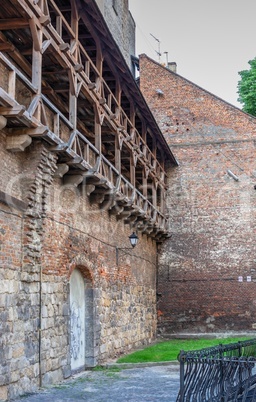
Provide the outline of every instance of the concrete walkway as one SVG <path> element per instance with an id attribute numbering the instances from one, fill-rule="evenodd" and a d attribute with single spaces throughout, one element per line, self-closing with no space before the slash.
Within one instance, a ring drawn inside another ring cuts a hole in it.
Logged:
<path id="1" fill-rule="evenodd" d="M 16 401 L 29 402 L 70 402 L 77 401 L 100 402 L 153 402 L 162 401 L 175 402 L 179 388 L 179 365 L 169 364 L 163 365 L 149 366 L 141 368 L 119 369 L 111 368 L 101 371 L 87 371 L 75 377 L 56 386 L 41 391 L 29 396 L 24 396 L 14 400 Z"/>

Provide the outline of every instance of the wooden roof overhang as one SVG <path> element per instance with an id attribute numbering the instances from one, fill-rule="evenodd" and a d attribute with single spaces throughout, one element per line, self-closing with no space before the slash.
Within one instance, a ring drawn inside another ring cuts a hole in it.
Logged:
<path id="1" fill-rule="evenodd" d="M 166 186 L 165 162 L 170 161 L 173 165 L 177 163 L 142 95 L 94 0 L 2 0 L 0 11 L 0 64 L 2 76 L 0 91 L 0 114 L 7 119 L 7 148 L 15 151 L 24 149 L 29 143 L 29 137 L 40 137 L 49 143 L 53 152 L 57 152 L 59 156 L 58 175 L 64 175 L 64 181 L 77 184 L 86 182 L 87 194 L 119 218 L 136 224 L 137 228 L 159 240 L 168 235 L 166 218 L 164 214 L 164 201 Z"/>

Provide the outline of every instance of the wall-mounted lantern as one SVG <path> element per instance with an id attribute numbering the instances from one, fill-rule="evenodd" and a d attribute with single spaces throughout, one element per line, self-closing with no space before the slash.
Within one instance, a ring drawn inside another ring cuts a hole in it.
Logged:
<path id="1" fill-rule="evenodd" d="M 130 242 L 133 249 L 137 244 L 138 242 L 138 237 L 134 231 L 129 237 Z"/>
<path id="2" fill-rule="evenodd" d="M 116 264 L 118 267 L 118 263 L 119 251 L 122 250 L 129 250 L 134 249 L 138 242 L 138 237 L 134 231 L 129 237 L 130 243 L 132 247 L 130 247 L 120 248 L 116 247 Z"/>

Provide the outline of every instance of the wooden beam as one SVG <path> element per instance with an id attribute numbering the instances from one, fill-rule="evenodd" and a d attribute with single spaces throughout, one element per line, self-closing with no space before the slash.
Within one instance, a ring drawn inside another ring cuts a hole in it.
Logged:
<path id="1" fill-rule="evenodd" d="M 0 29 L 1 31 L 6 30 L 12 30 L 26 28 L 29 26 L 29 20 L 20 18 L 12 18 L 8 19 L 0 19 Z"/>
<path id="2" fill-rule="evenodd" d="M 0 43 L 0 51 L 3 52 L 13 52 L 15 50 L 15 46 L 12 44 L 8 42 L 4 42 L 6 43 Z"/>
<path id="3" fill-rule="evenodd" d="M 38 4 L 41 9 L 41 10 L 45 16 L 49 16 L 50 15 L 49 10 L 48 4 L 48 0 L 33 0 L 34 4 Z"/>
<path id="4" fill-rule="evenodd" d="M 15 99 L 16 91 L 16 71 L 12 70 L 10 70 L 8 74 L 8 91 L 9 95 Z"/>
<path id="5" fill-rule="evenodd" d="M 36 93 L 36 89 L 35 88 L 30 81 L 21 71 L 21 68 L 24 72 L 25 71 L 28 76 L 31 76 L 31 66 L 27 64 L 25 65 L 29 68 L 26 68 L 26 67 L 23 69 L 23 63 L 26 60 L 21 56 L 22 55 L 17 53 L 19 52 L 15 49 L 12 54 L 13 59 L 17 64 L 20 68 L 19 70 L 3 53 L 0 53 L 0 59 L 3 64 L 10 70 L 10 75 L 13 71 L 18 76 L 32 93 Z M 15 79 L 15 75 L 14 74 L 11 79 Z M 1 36 L 1 31 L 0 34 L 0 40 L 2 35 Z M 16 58 L 17 54 L 19 56 Z M 9 94 L 11 93 L 8 90 Z"/>
<path id="6" fill-rule="evenodd" d="M 94 127 L 95 135 L 95 146 L 100 153 L 101 153 L 102 144 L 101 141 L 101 124 L 99 123 L 97 118 L 95 116 L 95 123 Z"/>
<path id="7" fill-rule="evenodd" d="M 39 32 L 38 30 L 34 19 L 30 19 L 29 21 L 29 25 L 30 27 L 31 33 L 33 40 L 33 47 L 35 51 L 41 51 L 42 41 L 41 43 Z"/>
<path id="8" fill-rule="evenodd" d="M 135 175 L 135 168 L 134 159 L 132 154 L 131 152 L 130 161 L 130 181 L 132 185 L 133 186 L 135 187 L 136 178 Z"/>
<path id="9" fill-rule="evenodd" d="M 24 114 L 25 110 L 26 110 L 25 106 L 21 105 L 12 107 L 0 107 L 0 115 L 8 117 L 18 117 Z"/>
<path id="10" fill-rule="evenodd" d="M 58 15 L 56 18 L 56 30 L 61 38 L 62 36 L 62 18 Z"/>
<path id="11" fill-rule="evenodd" d="M 49 124 L 47 115 L 45 107 L 43 102 L 41 101 L 43 100 L 40 100 L 41 112 L 41 121 L 44 126 L 48 126 L 49 128 Z"/>
<path id="12" fill-rule="evenodd" d="M 115 139 L 115 167 L 120 173 L 121 171 L 121 149 L 119 141 L 118 134 L 116 134 Z"/>
<path id="13" fill-rule="evenodd" d="M 77 125 L 77 75 L 75 74 L 70 70 L 68 71 L 69 83 L 69 119 L 72 124 L 73 124 L 74 132 L 75 132 Z"/>
<path id="14" fill-rule="evenodd" d="M 68 69 L 69 84 L 69 88 L 71 95 L 75 96 L 76 94 L 76 84 L 77 78 L 70 69 L 69 71 Z"/>
<path id="15" fill-rule="evenodd" d="M 145 198 L 147 198 L 147 191 L 148 179 L 147 181 L 148 177 L 149 170 L 150 169 L 146 170 L 146 166 L 145 169 L 143 171 L 142 189 L 142 193 Z"/>
<path id="16" fill-rule="evenodd" d="M 48 127 L 44 126 L 40 126 L 36 128 L 23 128 L 25 127 L 17 128 L 12 128 L 8 130 L 7 134 L 14 135 L 14 136 L 23 135 L 28 135 L 34 137 L 39 137 L 43 136 L 47 134 L 49 130 Z"/>
<path id="17" fill-rule="evenodd" d="M 12 58 L 23 72 L 27 74 L 30 78 L 31 74 L 31 66 L 29 63 L 16 48 L 12 51 Z M 3 35 L 1 31 L 0 33 L 0 39 L 4 38 L 3 37 Z"/>
<path id="18" fill-rule="evenodd" d="M 45 70 L 44 72 L 43 70 L 43 75 L 51 75 L 49 76 L 53 75 L 56 75 L 56 71 L 49 71 Z M 67 68 L 65 69 L 58 69 L 58 74 L 64 74 L 66 75 L 69 69 Z"/>
<path id="19" fill-rule="evenodd" d="M 39 100 L 41 96 L 42 78 L 42 53 L 41 53 L 43 33 L 41 29 L 38 29 L 33 19 L 29 20 L 32 37 L 33 39 L 32 63 L 32 83 L 37 89 L 37 94 L 33 98 L 37 100 L 35 101 L 36 103 L 39 97 Z M 41 117 L 41 108 L 37 108 L 34 112 L 33 115 L 36 111 L 36 113 L 35 117 L 40 121 Z"/>
<path id="20" fill-rule="evenodd" d="M 39 104 L 41 97 L 39 95 L 35 95 L 32 99 L 32 100 L 27 110 L 27 111 L 29 114 L 29 115 L 33 116 Z"/>
<path id="21" fill-rule="evenodd" d="M 16 99 L 14 99 L 1 88 L 0 89 L 0 99 L 3 104 L 7 107 L 11 107 L 11 108 L 16 106 L 19 104 L 14 100 Z"/>
<path id="22" fill-rule="evenodd" d="M 50 45 L 51 43 L 51 39 L 43 41 L 42 46 L 41 53 L 43 54 L 47 49 Z"/>

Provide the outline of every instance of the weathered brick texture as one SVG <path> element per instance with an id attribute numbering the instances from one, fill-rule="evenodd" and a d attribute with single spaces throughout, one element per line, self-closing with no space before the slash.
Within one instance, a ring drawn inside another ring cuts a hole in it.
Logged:
<path id="1" fill-rule="evenodd" d="M 195 332 L 237 330 L 253 330 L 256 325 L 256 267 L 255 224 L 256 212 L 255 145 L 256 121 L 254 117 L 250 116 L 148 58 L 143 54 L 140 59 L 140 87 L 155 117 L 180 164 L 169 177 L 168 203 L 172 236 L 162 247 L 159 259 L 158 290 L 159 295 L 158 308 L 159 328 L 162 332 L 191 331 Z M 238 177 L 238 181 L 228 174 L 228 170 Z M 161 90 L 163 94 L 158 95 L 157 89 Z M 238 281 L 239 276 L 243 278 L 243 282 Z"/>
<path id="2" fill-rule="evenodd" d="M 116 259 L 116 247 L 122 248 L 130 246 L 128 237 L 133 229 L 90 201 L 84 187 L 78 188 L 64 184 L 62 179 L 54 177 L 57 157 L 48 150 L 46 144 L 36 140 L 22 153 L 11 153 L 5 150 L 5 134 L 1 133 L 3 144 L 0 152 L 4 173 L 1 177 L 1 184 L 0 188 L 3 200 L 0 204 L 0 245 L 1 249 L 0 326 L 1 363 L 0 368 L 0 399 L 12 398 L 25 392 L 35 391 L 41 382 L 44 386 L 59 381 L 71 375 L 70 354 L 70 276 L 74 269 L 79 269 L 93 294 L 92 303 L 92 322 L 88 323 L 93 333 L 94 364 L 99 364 L 124 352 L 141 345 L 150 343 L 156 336 L 156 244 L 145 235 L 139 235 L 139 245 L 133 250 L 119 250 L 118 265 Z M 20 211 L 14 202 L 15 198 L 25 207 Z"/>

